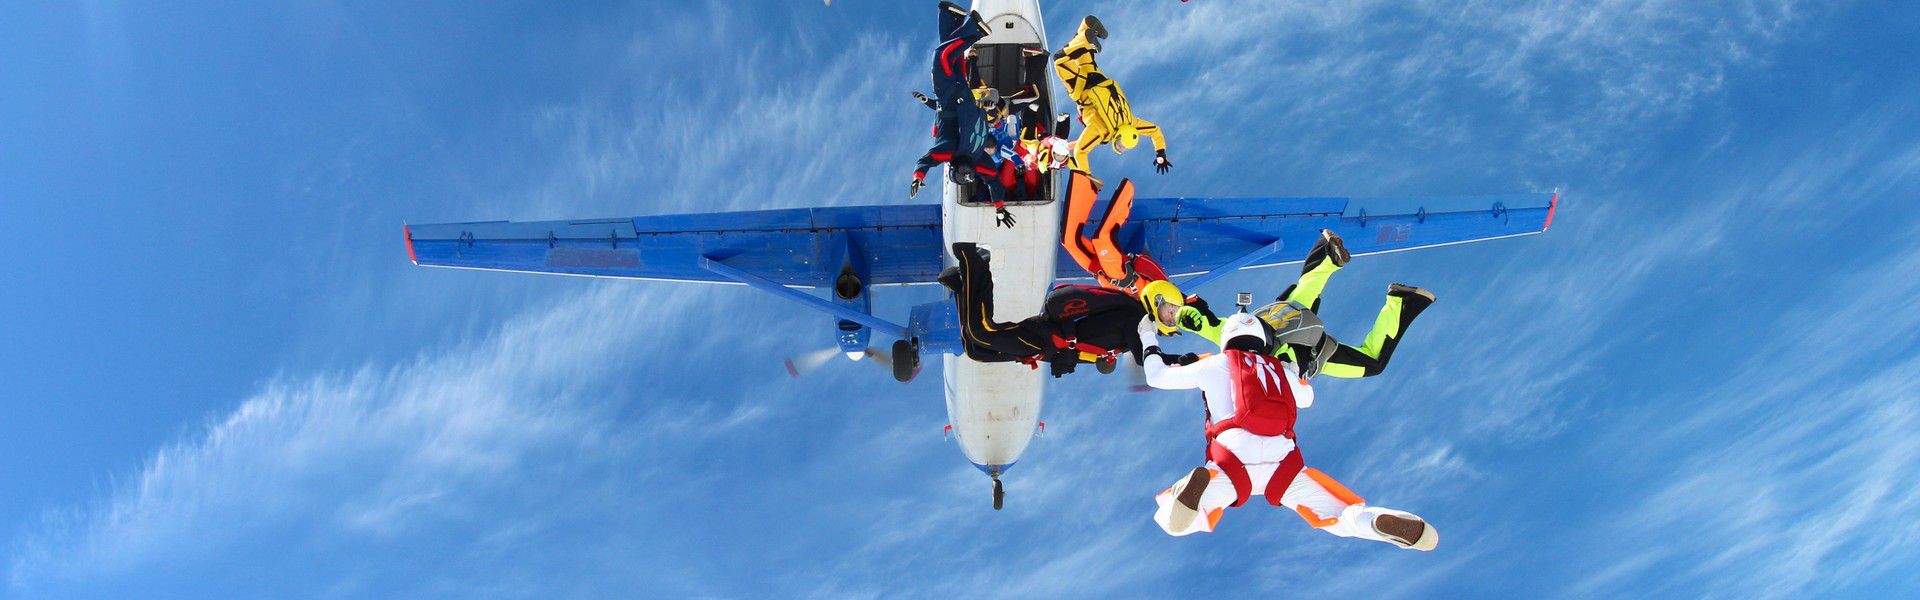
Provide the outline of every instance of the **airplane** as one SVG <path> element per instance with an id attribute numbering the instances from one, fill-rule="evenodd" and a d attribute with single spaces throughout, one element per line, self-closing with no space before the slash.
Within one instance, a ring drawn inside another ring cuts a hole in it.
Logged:
<path id="1" fill-rule="evenodd" d="M 408 259 L 420 266 L 625 279 L 745 285 L 832 315 L 835 343 L 853 361 L 867 355 L 875 332 L 893 340 L 890 357 L 896 380 L 909 381 L 920 371 L 922 357 L 932 352 L 940 357 L 949 430 L 966 458 L 992 480 L 994 509 L 1004 506 L 1002 477 L 1021 457 L 1041 425 L 1044 373 L 1019 363 L 980 363 L 965 358 L 952 299 L 914 306 L 905 325 L 870 313 L 874 286 L 931 284 L 954 260 L 946 250 L 953 242 L 970 241 L 992 248 L 996 318 L 1011 321 L 1038 313 L 1045 295 L 1056 281 L 1089 277 L 1061 249 L 1063 202 L 1058 202 L 1059 172 L 1036 195 L 1005 205 L 1019 224 L 999 228 L 993 206 L 973 201 L 972 187 L 944 179 L 941 203 L 802 208 L 534 222 L 493 221 L 406 226 Z M 1150 253 L 1189 293 L 1234 270 L 1298 263 L 1323 228 L 1340 234 L 1355 257 L 1544 233 L 1552 223 L 1558 193 L 1390 198 L 1138 198 L 1129 223 L 1117 235 L 1125 251 Z M 975 0 L 971 7 L 985 18 L 991 33 L 976 44 L 976 68 L 986 85 L 1008 91 L 1039 83 L 1038 109 L 1052 122 L 1053 71 L 1038 0 Z"/>

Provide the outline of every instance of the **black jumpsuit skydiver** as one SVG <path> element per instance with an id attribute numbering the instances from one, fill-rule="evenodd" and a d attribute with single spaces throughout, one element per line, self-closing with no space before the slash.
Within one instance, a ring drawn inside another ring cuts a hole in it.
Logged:
<path id="1" fill-rule="evenodd" d="M 961 325 L 963 345 L 969 358 L 982 362 L 1053 362 L 1055 375 L 1070 372 L 1078 362 L 1094 362 L 1119 353 L 1132 353 L 1139 360 L 1140 345 L 1134 328 L 1146 314 L 1139 302 L 1119 291 L 1094 286 L 1060 285 L 1048 293 L 1041 313 L 1016 323 L 998 322 L 993 318 L 992 281 L 989 265 L 977 247 L 969 243 L 955 243 L 952 251 L 959 264 L 942 275 L 940 282 L 954 292 Z"/>

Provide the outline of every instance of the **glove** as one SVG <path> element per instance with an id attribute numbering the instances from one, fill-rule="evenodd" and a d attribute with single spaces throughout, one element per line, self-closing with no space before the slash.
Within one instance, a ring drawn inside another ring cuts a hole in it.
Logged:
<path id="1" fill-rule="evenodd" d="M 1200 322 L 1194 324 L 1190 329 L 1198 330 L 1204 327 L 1219 327 L 1222 323 L 1222 319 L 1210 309 L 1210 305 L 1198 295 L 1191 295 L 1186 300 L 1186 305 L 1195 309 L 1200 314 Z"/>
<path id="2" fill-rule="evenodd" d="M 1062 352 L 1049 362 L 1051 375 L 1056 378 L 1073 373 L 1078 362 L 1078 352 Z"/>
<path id="3" fill-rule="evenodd" d="M 1170 162 L 1167 158 L 1164 150 L 1157 150 L 1154 162 L 1156 171 L 1163 174 L 1168 172 L 1171 166 Z"/>
<path id="4" fill-rule="evenodd" d="M 937 102 L 931 99 L 919 91 L 914 91 L 910 93 L 916 100 L 924 104 L 928 107 L 934 109 L 938 108 Z"/>
<path id="5" fill-rule="evenodd" d="M 1015 218 L 1013 214 L 1005 208 L 1003 203 L 996 203 L 995 208 L 997 213 L 996 220 L 996 226 L 1012 229 L 1015 224 Z"/>
<path id="6" fill-rule="evenodd" d="M 1173 360 L 1178 364 L 1182 366 L 1190 365 L 1198 361 L 1200 358 L 1197 354 L 1189 352 L 1181 355 Z"/>
<path id="7" fill-rule="evenodd" d="M 916 197 L 918 193 L 926 187 L 923 174 L 916 173 L 910 182 L 909 195 L 910 198 Z"/>

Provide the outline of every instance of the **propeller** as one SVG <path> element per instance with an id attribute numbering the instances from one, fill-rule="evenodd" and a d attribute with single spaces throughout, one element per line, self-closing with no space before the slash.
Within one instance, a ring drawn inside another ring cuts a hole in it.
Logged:
<path id="1" fill-rule="evenodd" d="M 867 358 L 872 358 L 874 363 L 884 370 L 891 371 L 893 362 L 891 356 L 886 353 L 870 347 L 858 354 L 848 355 L 840 348 L 836 346 L 787 357 L 783 362 L 790 376 L 797 379 L 802 377 L 831 361 L 835 356 L 847 356 L 856 361 Z"/>

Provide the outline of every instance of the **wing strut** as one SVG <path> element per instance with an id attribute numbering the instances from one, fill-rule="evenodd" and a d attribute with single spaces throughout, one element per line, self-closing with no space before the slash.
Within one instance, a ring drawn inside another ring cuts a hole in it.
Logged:
<path id="1" fill-rule="evenodd" d="M 800 303 L 843 319 L 860 323 L 882 333 L 903 339 L 907 337 L 905 328 L 886 320 L 785 286 L 730 266 L 710 257 L 702 256 L 699 260 L 700 267 L 723 277 Z"/>
<path id="2" fill-rule="evenodd" d="M 1285 244 L 1279 240 L 1274 240 L 1211 270 L 1193 277 L 1179 284 L 1181 290 L 1190 292 L 1206 285 L 1226 275 L 1242 268 L 1260 261 L 1278 252 Z"/>

